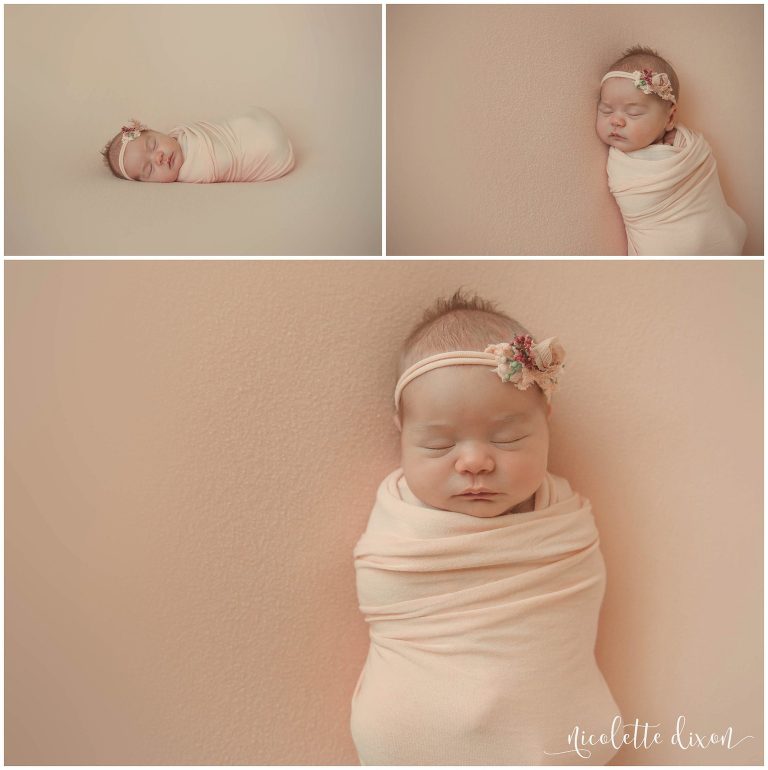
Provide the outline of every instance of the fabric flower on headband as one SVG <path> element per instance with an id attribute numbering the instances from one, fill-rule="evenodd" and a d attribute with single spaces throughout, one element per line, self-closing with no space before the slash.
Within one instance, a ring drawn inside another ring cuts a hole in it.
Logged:
<path id="1" fill-rule="evenodd" d="M 142 131 L 148 130 L 148 127 L 135 119 L 132 119 L 128 125 L 122 126 L 122 143 L 125 143 L 134 139 L 138 138 Z"/>
<path id="2" fill-rule="evenodd" d="M 490 345 L 483 351 L 497 357 L 498 365 L 495 371 L 504 382 L 512 382 L 519 390 L 525 390 L 533 384 L 537 384 L 548 398 L 558 387 L 558 374 L 564 368 L 565 350 L 556 337 L 549 338 L 540 343 L 535 343 L 529 335 L 518 335 L 509 343 L 501 343 Z"/>
<path id="3" fill-rule="evenodd" d="M 676 102 L 672 85 L 667 73 L 655 73 L 650 69 L 644 69 L 641 71 L 633 71 L 634 85 L 646 94 L 654 94 L 665 100 Z"/>

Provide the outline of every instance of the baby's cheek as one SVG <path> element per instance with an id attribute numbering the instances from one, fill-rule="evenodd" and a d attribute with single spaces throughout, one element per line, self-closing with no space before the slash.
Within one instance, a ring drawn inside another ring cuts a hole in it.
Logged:
<path id="1" fill-rule="evenodd" d="M 402 463 L 403 467 L 409 475 L 416 479 L 423 480 L 428 480 L 433 474 L 434 469 L 425 459 L 420 457 L 415 452 L 405 452 L 402 459 Z"/>
<path id="2" fill-rule="evenodd" d="M 529 479 L 542 477 L 546 471 L 548 449 L 546 441 L 541 440 L 532 443 L 523 451 L 513 453 L 510 462 L 510 466 L 514 473 L 514 476 L 521 479 Z"/>
<path id="3" fill-rule="evenodd" d="M 432 502 L 428 498 L 432 498 L 436 495 L 440 496 L 445 480 L 446 472 L 444 468 L 444 462 L 416 456 L 406 452 L 402 458 L 402 466 L 409 486 L 414 493 L 426 502 Z"/>

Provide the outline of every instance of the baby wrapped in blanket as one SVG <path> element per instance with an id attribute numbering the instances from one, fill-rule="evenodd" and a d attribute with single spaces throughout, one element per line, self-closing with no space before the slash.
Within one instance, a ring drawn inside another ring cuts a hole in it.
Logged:
<path id="1" fill-rule="evenodd" d="M 712 150 L 702 135 L 676 122 L 680 83 L 672 67 L 652 49 L 637 47 L 627 50 L 602 79 L 596 127 L 599 137 L 610 146 L 607 167 L 609 187 L 620 209 L 625 224 L 629 256 L 672 255 L 741 255 L 746 237 L 746 224 L 727 204 L 722 191 Z"/>
<path id="2" fill-rule="evenodd" d="M 274 116 L 263 108 L 250 107 L 244 115 L 216 122 L 201 121 L 177 126 L 166 135 L 155 131 L 133 119 L 102 151 L 107 164 L 116 176 L 133 181 L 206 183 L 225 182 L 261 182 L 279 178 L 292 170 L 295 162 L 292 144 L 282 126 Z"/>
<path id="3" fill-rule="evenodd" d="M 401 436 L 401 466 L 381 481 L 366 529 L 354 549 L 359 606 L 369 626 L 370 648 L 352 697 L 351 732 L 362 765 L 479 765 L 606 764 L 618 749 L 605 743 L 574 754 L 574 735 L 608 733 L 620 712 L 594 658 L 598 615 L 605 589 L 606 573 L 590 502 L 573 490 L 567 481 L 547 471 L 550 402 L 563 366 L 564 350 L 555 337 L 536 344 L 522 326 L 484 300 L 464 297 L 458 291 L 449 301 L 439 301 L 405 342 L 395 394 L 395 421 Z"/>

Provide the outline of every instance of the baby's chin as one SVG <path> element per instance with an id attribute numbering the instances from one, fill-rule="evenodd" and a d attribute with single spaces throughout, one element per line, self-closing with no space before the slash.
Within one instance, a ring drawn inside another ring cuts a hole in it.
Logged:
<path id="1" fill-rule="evenodd" d="M 601 138 L 602 142 L 610 147 L 613 147 L 624 152 L 628 152 L 636 150 L 641 148 L 625 138 L 611 137 Z"/>
<path id="2" fill-rule="evenodd" d="M 158 183 L 162 184 L 167 183 L 174 183 L 178 181 L 178 171 L 174 176 L 170 176 L 161 180 L 160 179 L 148 180 L 141 180 L 145 183 L 153 183 L 157 184 Z"/>
<path id="3" fill-rule="evenodd" d="M 177 182 L 181 167 L 184 161 L 183 156 L 175 160 L 173 164 L 173 169 L 168 169 L 171 173 L 165 178 L 161 181 L 165 183 L 170 183 Z"/>
<path id="4" fill-rule="evenodd" d="M 428 495 L 423 495 L 420 499 L 426 504 L 438 509 L 473 516 L 479 518 L 493 518 L 508 513 L 514 513 L 530 511 L 534 509 L 534 494 L 524 500 L 517 503 L 507 495 L 500 495 L 488 498 L 466 499 L 455 497 L 448 500 L 432 498 Z"/>

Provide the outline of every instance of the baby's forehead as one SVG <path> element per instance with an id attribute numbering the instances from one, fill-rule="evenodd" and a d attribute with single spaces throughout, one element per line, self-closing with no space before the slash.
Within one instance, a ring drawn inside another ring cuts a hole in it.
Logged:
<path id="1" fill-rule="evenodd" d="M 156 131 L 150 130 L 144 130 L 136 139 L 129 141 L 124 154 L 124 164 L 131 175 L 137 175 L 142 171 L 138 167 L 142 162 L 141 156 L 145 149 L 147 140 L 153 137 L 161 136 Z"/>
<path id="2" fill-rule="evenodd" d="M 607 100 L 629 102 L 634 102 L 638 104 L 647 104 L 652 102 L 653 97 L 645 94 L 635 86 L 633 81 L 622 77 L 611 77 L 602 84 L 600 95 L 601 100 Z"/>
<path id="3" fill-rule="evenodd" d="M 135 157 L 140 153 L 144 146 L 144 144 L 147 138 L 151 133 L 150 131 L 143 131 L 137 138 L 129 141 L 126 147 L 124 157 L 126 161 Z"/>
<path id="4" fill-rule="evenodd" d="M 522 406 L 530 400 L 531 394 L 519 390 L 509 383 L 504 383 L 493 367 L 479 366 L 445 366 L 429 371 L 410 382 L 403 391 L 402 398 L 409 410 L 416 414 L 425 415 L 438 415 L 442 413 L 456 413 L 469 412 L 473 414 L 483 414 L 488 411 L 496 411 L 501 408 Z"/>

